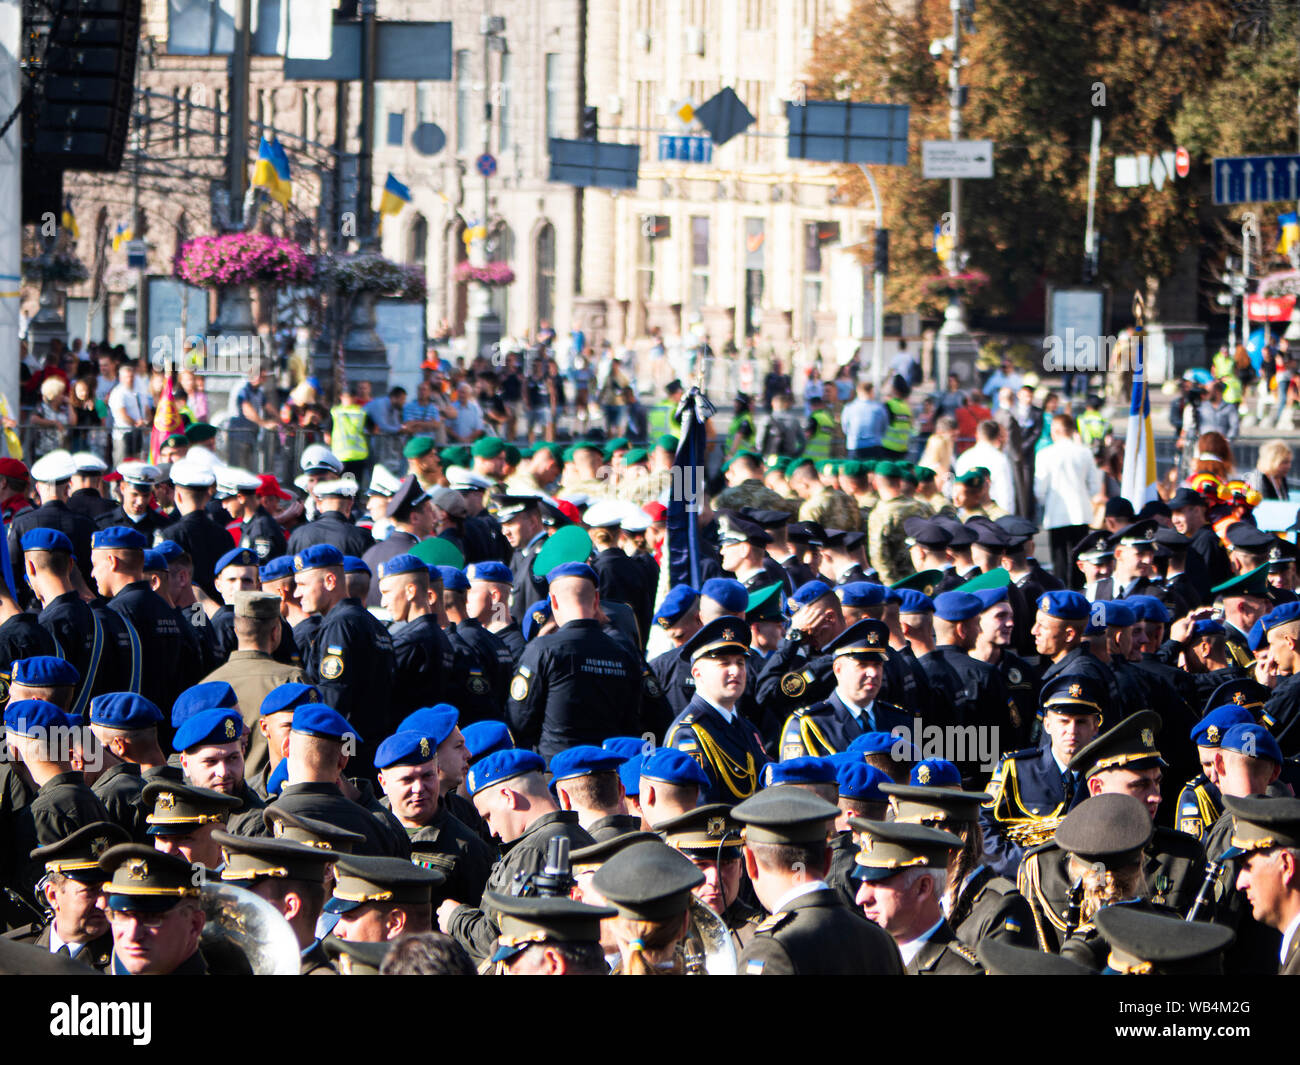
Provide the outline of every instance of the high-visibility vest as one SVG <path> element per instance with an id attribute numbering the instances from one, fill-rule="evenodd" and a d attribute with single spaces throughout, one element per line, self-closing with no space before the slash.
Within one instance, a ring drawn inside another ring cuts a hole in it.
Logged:
<path id="1" fill-rule="evenodd" d="M 887 401 L 889 416 L 889 425 L 881 441 L 882 447 L 902 455 L 907 452 L 912 434 L 912 414 L 910 406 L 904 400 L 892 398 Z"/>
<path id="2" fill-rule="evenodd" d="M 331 409 L 331 449 L 339 460 L 343 462 L 366 460 L 369 456 L 368 445 L 364 431 L 366 416 L 365 412 L 359 405 L 345 406 L 339 405 Z"/>
<path id="3" fill-rule="evenodd" d="M 802 453 L 802 457 L 811 459 L 818 463 L 831 458 L 834 440 L 835 420 L 826 410 L 817 410 L 812 414 L 813 430 Z"/>
<path id="4" fill-rule="evenodd" d="M 674 424 L 673 419 L 676 403 L 669 401 L 664 401 L 653 406 L 647 412 L 647 437 L 652 441 L 661 435 L 674 434 L 678 431 L 678 426 Z"/>
<path id="5" fill-rule="evenodd" d="M 739 442 L 742 438 L 742 430 L 747 430 L 746 436 L 749 442 L 747 446 L 752 447 L 756 441 L 754 423 L 751 413 L 742 413 L 733 420 L 728 432 L 726 447 L 726 454 L 731 455 L 740 449 Z"/>
<path id="6" fill-rule="evenodd" d="M 1086 446 L 1091 446 L 1102 441 L 1111 428 L 1108 420 L 1097 411 L 1086 410 L 1078 417 L 1077 424 L 1081 440 Z"/>

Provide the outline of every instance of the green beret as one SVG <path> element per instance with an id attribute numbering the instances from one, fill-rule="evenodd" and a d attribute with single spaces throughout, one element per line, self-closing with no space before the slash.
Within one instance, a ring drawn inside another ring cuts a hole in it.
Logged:
<path id="1" fill-rule="evenodd" d="M 627 450 L 624 456 L 624 465 L 629 466 L 646 462 L 648 458 L 648 452 L 642 448 Z"/>
<path id="2" fill-rule="evenodd" d="M 841 463 L 839 471 L 842 475 L 850 477 L 862 477 L 866 472 L 866 467 L 863 462 L 856 460 L 847 460 Z"/>
<path id="3" fill-rule="evenodd" d="M 409 459 L 422 457 L 434 449 L 434 439 L 427 436 L 415 436 L 405 445 L 402 456 Z"/>
<path id="4" fill-rule="evenodd" d="M 679 445 L 679 438 L 670 434 L 663 434 L 655 442 L 655 447 L 675 454 Z"/>
<path id="5" fill-rule="evenodd" d="M 505 444 L 503 453 L 506 463 L 511 466 L 517 466 L 523 457 L 523 453 L 520 448 L 512 444 Z"/>
<path id="6" fill-rule="evenodd" d="M 162 447 L 184 447 L 188 446 L 190 442 L 185 433 L 173 433 L 167 437 L 163 442 Z"/>
<path id="7" fill-rule="evenodd" d="M 480 458 L 495 459 L 503 454 L 505 447 L 504 440 L 495 436 L 486 436 L 473 443 L 471 450 L 471 456 Z"/>
<path id="8" fill-rule="evenodd" d="M 614 453 L 620 450 L 627 450 L 630 446 L 630 441 L 625 437 L 619 437 L 611 440 L 606 444 L 603 450 L 603 456 L 607 461 L 612 457 Z"/>
<path id="9" fill-rule="evenodd" d="M 875 474 L 887 478 L 900 478 L 904 476 L 904 471 L 901 464 L 893 461 L 881 461 L 876 464 Z"/>
<path id="10" fill-rule="evenodd" d="M 911 463 L 903 462 L 897 463 L 900 470 L 900 474 L 905 481 L 914 485 L 918 484 L 919 480 L 915 469 Z"/>
<path id="11" fill-rule="evenodd" d="M 989 475 L 989 471 L 983 467 L 975 467 L 962 474 L 955 476 L 954 480 L 962 484 L 973 485 L 983 484 L 987 479 Z"/>
<path id="12" fill-rule="evenodd" d="M 564 449 L 558 444 L 553 442 L 540 442 L 531 449 L 531 455 L 535 455 L 543 451 L 549 452 L 554 459 L 558 461 L 565 461 L 564 457 L 566 453 Z"/>
<path id="13" fill-rule="evenodd" d="M 790 460 L 785 467 L 784 473 L 787 478 L 792 477 L 796 470 L 805 465 L 815 467 L 811 459 L 801 457 Z"/>
<path id="14" fill-rule="evenodd" d="M 202 422 L 197 422 L 187 428 L 185 432 L 186 439 L 191 443 L 198 443 L 216 438 L 218 430 L 210 424 Z"/>
<path id="15" fill-rule="evenodd" d="M 433 536 L 425 539 L 411 548 L 410 553 L 428 565 L 444 565 L 459 569 L 464 567 L 465 561 L 461 551 L 447 538 Z"/>
<path id="16" fill-rule="evenodd" d="M 471 457 L 470 448 L 462 445 L 443 448 L 439 453 L 440 458 L 444 466 L 451 466 L 466 467 L 470 465 Z"/>
<path id="17" fill-rule="evenodd" d="M 826 472 L 839 473 L 839 463 L 834 460 L 825 460 L 818 464 L 818 469 L 819 473 Z"/>
<path id="18" fill-rule="evenodd" d="M 934 481 L 936 477 L 936 473 L 933 469 L 919 465 L 914 468 L 918 484 Z"/>

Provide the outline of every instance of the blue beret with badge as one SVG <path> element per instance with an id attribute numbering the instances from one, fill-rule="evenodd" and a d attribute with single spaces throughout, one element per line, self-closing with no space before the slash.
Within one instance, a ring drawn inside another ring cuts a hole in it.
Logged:
<path id="1" fill-rule="evenodd" d="M 1254 715 L 1244 706 L 1233 704 L 1225 704 L 1210 711 L 1194 725 L 1190 733 L 1191 740 L 1199 747 L 1218 748 L 1225 734 L 1236 725 L 1254 724 L 1256 720 Z"/>
<path id="2" fill-rule="evenodd" d="M 232 686 L 223 681 L 209 681 L 192 686 L 181 693 L 173 703 L 171 721 L 173 728 L 179 728 L 187 718 L 200 711 L 215 708 L 225 709 L 237 707 L 237 696 Z"/>
<path id="3" fill-rule="evenodd" d="M 643 758 L 640 775 L 648 779 L 676 786 L 697 786 L 703 788 L 709 787 L 709 780 L 702 768 L 691 756 L 673 748 L 661 748 L 656 749 Z"/>
<path id="4" fill-rule="evenodd" d="M 36 699 L 10 701 L 5 710 L 3 719 L 6 732 L 18 736 L 31 736 L 39 731 L 47 732 L 55 728 L 68 728 L 75 724 L 74 719 L 70 718 L 56 705 L 48 701 Z"/>
<path id="5" fill-rule="evenodd" d="M 584 562 L 569 561 L 554 567 L 546 573 L 546 579 L 549 585 L 560 579 L 571 578 L 580 578 L 588 581 L 594 585 L 598 583 L 595 571 L 591 566 Z"/>
<path id="6" fill-rule="evenodd" d="M 864 581 L 855 581 L 841 586 L 836 590 L 844 606 L 858 609 L 883 605 L 886 597 L 886 588 L 882 585 Z"/>
<path id="7" fill-rule="evenodd" d="M 324 703 L 306 703 L 298 706 L 294 711 L 291 728 L 294 731 L 342 743 L 347 737 L 351 737 L 358 743 L 365 742 L 348 720 Z"/>
<path id="8" fill-rule="evenodd" d="M 644 759 L 643 755 L 639 754 L 625 760 L 619 767 L 618 773 L 626 795 L 633 798 L 639 798 L 639 790 L 640 780 Z"/>
<path id="9" fill-rule="evenodd" d="M 688 584 L 677 584 L 666 594 L 654 616 L 653 621 L 665 629 L 674 625 L 692 608 L 698 603 L 700 593 Z"/>
<path id="10" fill-rule="evenodd" d="M 292 577 L 295 568 L 294 559 L 286 554 L 270 560 L 259 569 L 259 577 L 262 584 L 281 580 Z"/>
<path id="11" fill-rule="evenodd" d="M 304 704 L 321 702 L 320 692 L 313 685 L 292 682 L 279 685 L 265 696 L 260 707 L 260 715 L 265 716 L 277 713 L 291 711 Z"/>
<path id="12" fill-rule="evenodd" d="M 1247 638 L 1247 642 L 1249 649 L 1252 653 L 1256 653 L 1262 650 L 1267 644 L 1267 637 L 1263 623 L 1263 617 L 1256 619 L 1249 632 Z"/>
<path id="13" fill-rule="evenodd" d="M 1051 617 L 1063 620 L 1075 621 L 1088 619 L 1090 612 L 1090 602 L 1081 593 L 1067 590 L 1045 592 L 1037 601 L 1037 609 Z"/>
<path id="14" fill-rule="evenodd" d="M 148 699 L 138 694 L 126 692 L 113 692 L 96 696 L 91 700 L 88 718 L 91 724 L 124 731 L 129 731 L 156 726 L 164 720 L 163 712 Z"/>
<path id="15" fill-rule="evenodd" d="M 482 582 L 504 584 L 513 584 L 513 576 L 508 566 L 499 561 L 484 561 L 469 564 L 465 572 L 470 582 Z"/>
<path id="16" fill-rule="evenodd" d="M 1221 750 L 1232 751 L 1248 757 L 1269 760 L 1281 765 L 1284 759 L 1278 742 L 1264 726 L 1251 722 L 1233 725 L 1222 735 L 1219 745 Z"/>
<path id="17" fill-rule="evenodd" d="M 641 737 L 627 736 L 618 736 L 605 739 L 601 745 L 605 750 L 613 752 L 625 760 L 639 756 L 645 752 L 647 740 Z"/>
<path id="18" fill-rule="evenodd" d="M 320 568 L 342 568 L 344 564 L 344 557 L 342 552 L 334 545 L 321 543 L 310 546 L 294 556 L 293 565 L 295 572 L 302 572 Z"/>
<path id="19" fill-rule="evenodd" d="M 397 765 L 421 765 L 432 761 L 436 754 L 437 747 L 428 736 L 418 730 L 400 730 L 380 743 L 374 758 L 375 769 L 383 770 Z"/>
<path id="20" fill-rule="evenodd" d="M 208 709 L 192 714 L 177 729 L 173 738 L 173 750 L 180 752 L 206 746 L 218 746 L 237 741 L 244 733 L 244 723 L 238 710 L 222 709 Z"/>
<path id="21" fill-rule="evenodd" d="M 826 758 L 805 756 L 777 762 L 770 762 L 764 765 L 761 775 L 762 784 L 766 787 L 797 784 L 826 784 L 837 783 L 836 766 Z"/>
<path id="22" fill-rule="evenodd" d="M 364 574 L 367 576 L 372 576 L 372 572 L 368 564 L 361 558 L 357 556 L 345 555 L 343 559 L 343 566 L 345 574 Z"/>
<path id="23" fill-rule="evenodd" d="M 526 642 L 533 639 L 542 625 L 553 619 L 553 613 L 549 598 L 532 604 L 525 613 L 521 622 L 521 632 Z"/>
<path id="24" fill-rule="evenodd" d="M 246 567 L 257 566 L 258 560 L 255 552 L 248 548 L 238 547 L 223 554 L 218 560 L 213 571 L 214 577 L 220 575 L 225 568 L 232 566 Z"/>
<path id="25" fill-rule="evenodd" d="M 491 753 L 470 767 L 466 779 L 466 787 L 471 797 L 491 785 L 523 775 L 544 772 L 545 764 L 541 757 L 532 751 L 511 748 Z"/>
<path id="26" fill-rule="evenodd" d="M 981 600 L 972 593 L 950 591 L 939 594 L 934 600 L 934 611 L 936 618 L 952 623 L 969 620 L 977 616 L 983 609 Z"/>
<path id="27" fill-rule="evenodd" d="M 61 531 L 55 529 L 42 527 L 33 529 L 23 535 L 20 542 L 23 551 L 44 551 L 73 553 L 73 546 L 69 537 Z"/>
<path id="28" fill-rule="evenodd" d="M 921 785 L 935 787 L 955 786 L 960 787 L 962 783 L 959 769 L 954 763 L 941 759 L 924 759 L 913 766 L 909 775 L 909 783 L 913 785 Z"/>
<path id="29" fill-rule="evenodd" d="M 148 539 L 136 529 L 123 526 L 114 526 L 99 530 L 92 534 L 91 549 L 101 549 L 110 550 L 119 549 L 144 551 L 148 546 Z"/>
<path id="30" fill-rule="evenodd" d="M 1145 622 L 1152 622 L 1167 625 L 1171 623 L 1172 617 L 1163 603 L 1155 596 L 1143 595 L 1127 596 L 1125 601 L 1136 613 L 1138 620 Z"/>
<path id="31" fill-rule="evenodd" d="M 812 580 L 800 586 L 789 599 L 789 608 L 792 615 L 799 609 L 809 605 L 832 593 L 832 587 L 823 580 Z"/>
<path id="32" fill-rule="evenodd" d="M 288 774 L 289 758 L 283 758 L 267 778 L 266 789 L 268 797 L 277 797 L 288 780 Z"/>
<path id="33" fill-rule="evenodd" d="M 1266 634 L 1272 629 L 1295 621 L 1300 620 L 1300 601 L 1293 601 L 1277 607 L 1262 617 L 1262 628 Z"/>
<path id="34" fill-rule="evenodd" d="M 591 745 L 580 745 L 557 753 L 552 757 L 549 767 L 553 782 L 571 778 L 606 772 L 616 772 L 626 759 L 615 752 Z"/>
<path id="35" fill-rule="evenodd" d="M 63 659 L 55 656 L 34 656 L 14 661 L 12 669 L 11 684 L 29 687 L 55 687 L 76 686 L 81 676 L 75 666 Z"/>
<path id="36" fill-rule="evenodd" d="M 489 754 L 514 747 L 514 740 L 507 725 L 501 721 L 486 719 L 471 723 L 462 730 L 471 765 Z"/>
<path id="37" fill-rule="evenodd" d="M 847 750 L 860 755 L 865 755 L 885 753 L 891 751 L 898 740 L 892 733 L 882 732 L 868 732 L 854 738 L 850 743 Z"/>
<path id="38" fill-rule="evenodd" d="M 861 802 L 885 803 L 889 799 L 880 789 L 880 785 L 890 781 L 889 776 L 877 767 L 868 765 L 860 759 L 845 761 L 837 765 L 836 774 L 839 797 Z"/>
<path id="39" fill-rule="evenodd" d="M 427 564 L 416 556 L 408 553 L 397 555 L 379 563 L 378 570 L 378 576 L 380 580 L 395 576 L 416 573 L 421 574 L 427 577 Z"/>
<path id="40" fill-rule="evenodd" d="M 459 720 L 459 710 L 450 704 L 440 703 L 430 707 L 417 709 L 400 721 L 398 727 L 399 731 L 418 731 L 432 739 L 436 746 L 440 746 L 452 733 L 457 727 Z"/>
<path id="41" fill-rule="evenodd" d="M 733 614 L 743 614 L 748 607 L 748 594 L 743 584 L 737 580 L 726 578 L 713 578 L 704 582 L 700 590 L 701 597 L 708 598 L 719 604 L 723 609 Z"/>
<path id="42" fill-rule="evenodd" d="M 468 591 L 469 587 L 469 581 L 464 572 L 460 569 L 450 566 L 439 565 L 437 568 L 441 577 L 444 590 L 449 592 Z"/>

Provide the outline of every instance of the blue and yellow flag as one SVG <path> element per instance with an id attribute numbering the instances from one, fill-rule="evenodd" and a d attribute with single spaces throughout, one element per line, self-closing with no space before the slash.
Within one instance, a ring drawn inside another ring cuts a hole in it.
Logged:
<path id="1" fill-rule="evenodd" d="M 112 250 L 115 252 L 119 250 L 124 242 L 128 242 L 134 239 L 133 230 L 130 223 L 126 222 L 120 222 L 116 227 L 112 241 Z"/>
<path id="2" fill-rule="evenodd" d="M 940 222 L 934 226 L 932 247 L 940 261 L 946 261 L 952 249 L 953 239 L 951 232 L 947 231 L 944 223 Z"/>
<path id="3" fill-rule="evenodd" d="M 412 198 L 409 188 L 397 180 L 390 171 L 387 177 L 382 193 L 379 209 L 381 215 L 396 215 L 400 213 L 405 205 L 410 203 Z"/>
<path id="4" fill-rule="evenodd" d="M 80 230 L 74 215 L 70 196 L 65 197 L 60 223 L 63 228 L 71 233 L 74 239 L 80 238 Z"/>
<path id="5" fill-rule="evenodd" d="M 1294 245 L 1300 244 L 1300 222 L 1295 211 L 1279 215 L 1278 221 L 1280 232 L 1280 239 L 1275 251 L 1279 254 L 1286 255 Z"/>
<path id="6" fill-rule="evenodd" d="M 260 141 L 258 157 L 255 165 L 252 183 L 254 187 L 266 188 L 270 197 L 286 207 L 292 199 L 292 183 L 289 163 L 287 154 L 277 138 L 273 137 L 268 140 L 264 135 Z"/>

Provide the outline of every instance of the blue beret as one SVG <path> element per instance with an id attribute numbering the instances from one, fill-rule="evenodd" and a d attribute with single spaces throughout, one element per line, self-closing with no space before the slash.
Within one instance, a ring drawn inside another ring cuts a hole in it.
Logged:
<path id="1" fill-rule="evenodd" d="M 208 709 L 192 714 L 177 729 L 173 738 L 173 750 L 186 751 L 196 747 L 221 745 L 235 741 L 243 735 L 244 727 L 239 711 L 228 709 Z"/>
<path id="2" fill-rule="evenodd" d="M 1225 734 L 1236 725 L 1256 723 L 1254 715 L 1245 707 L 1234 704 L 1226 704 L 1215 708 L 1206 714 L 1191 730 L 1190 737 L 1198 747 L 1217 748 Z"/>
<path id="3" fill-rule="evenodd" d="M 238 547 L 225 553 L 217 560 L 213 572 L 214 577 L 219 576 L 226 567 L 233 566 L 255 566 L 259 563 L 255 552 L 248 548 Z"/>
<path id="4" fill-rule="evenodd" d="M 840 797 L 858 801 L 883 803 L 888 801 L 888 797 L 880 791 L 880 785 L 890 781 L 888 775 L 876 767 L 868 765 L 860 759 L 846 760 L 837 766 L 837 778 Z"/>
<path id="5" fill-rule="evenodd" d="M 529 773 L 541 773 L 546 766 L 540 756 L 531 751 L 512 748 L 493 752 L 470 767 L 466 780 L 466 787 L 471 797 L 483 789 L 496 783 Z"/>
<path id="6" fill-rule="evenodd" d="M 351 724 L 344 717 L 324 703 L 303 703 L 295 708 L 291 727 L 294 731 L 340 742 L 350 736 L 358 743 L 364 742 L 362 738 Z"/>
<path id="7" fill-rule="evenodd" d="M 90 723 L 127 731 L 155 726 L 165 720 L 162 711 L 148 699 L 137 694 L 126 692 L 111 692 L 94 697 L 91 701 L 88 715 Z"/>
<path id="8" fill-rule="evenodd" d="M 1062 590 L 1043 593 L 1037 601 L 1037 609 L 1055 618 L 1066 620 L 1086 620 L 1089 616 L 1089 601 L 1080 593 L 1071 591 Z"/>
<path id="9" fill-rule="evenodd" d="M 168 564 L 186 554 L 185 549 L 179 544 L 171 540 L 165 540 L 156 544 L 154 549 Z"/>
<path id="10" fill-rule="evenodd" d="M 1008 600 L 1007 586 L 996 588 L 979 589 L 971 593 L 981 601 L 981 612 L 986 611 L 1000 603 Z"/>
<path id="11" fill-rule="evenodd" d="M 449 566 L 437 565 L 442 582 L 445 591 L 467 591 L 469 587 L 469 581 L 462 570 Z"/>
<path id="12" fill-rule="evenodd" d="M 267 780 L 266 788 L 268 797 L 277 797 L 287 782 L 288 774 L 289 758 L 283 758 L 271 773 Z"/>
<path id="13" fill-rule="evenodd" d="M 466 569 L 466 574 L 470 582 L 479 581 L 497 583 L 512 584 L 514 578 L 508 566 L 499 561 L 485 561 L 470 564 Z"/>
<path id="14" fill-rule="evenodd" d="M 398 726 L 398 731 L 417 731 L 431 738 L 438 747 L 448 738 L 457 727 L 459 719 L 459 710 L 448 703 L 440 703 L 431 707 L 421 708 L 404 717 Z"/>
<path id="15" fill-rule="evenodd" d="M 743 584 L 737 580 L 725 578 L 713 578 L 704 582 L 700 590 L 701 597 L 706 597 L 718 603 L 725 610 L 734 614 L 743 614 L 748 608 L 748 594 Z"/>
<path id="16" fill-rule="evenodd" d="M 773 786 L 791 784 L 820 784 L 835 783 L 837 778 L 835 766 L 826 759 L 818 757 L 799 757 L 779 762 L 769 762 L 763 767 L 762 780 L 764 786 Z"/>
<path id="17" fill-rule="evenodd" d="M 939 594 L 934 600 L 934 611 L 936 617 L 949 622 L 960 622 L 976 617 L 984 608 L 981 600 L 972 593 L 950 591 Z"/>
<path id="18" fill-rule="evenodd" d="M 643 755 L 639 754 L 624 761 L 618 771 L 626 795 L 633 798 L 638 798 L 640 778 L 644 759 Z"/>
<path id="19" fill-rule="evenodd" d="M 462 731 L 471 762 L 476 761 L 496 751 L 514 747 L 514 741 L 508 727 L 504 722 L 495 720 L 480 720 L 467 725 Z"/>
<path id="20" fill-rule="evenodd" d="M 332 545 L 323 543 L 310 546 L 297 554 L 293 560 L 293 566 L 295 573 L 318 568 L 342 568 L 344 564 L 344 557 L 341 551 Z"/>
<path id="21" fill-rule="evenodd" d="M 886 595 L 886 588 L 882 585 L 872 583 L 864 581 L 855 581 L 841 586 L 837 591 L 844 606 L 859 608 L 871 607 L 884 604 Z"/>
<path id="22" fill-rule="evenodd" d="M 930 597 L 915 589 L 901 589 L 897 591 L 898 598 L 898 609 L 900 614 L 913 614 L 932 613 L 934 609 L 934 602 Z"/>
<path id="23" fill-rule="evenodd" d="M 1127 627 L 1137 623 L 1137 612 L 1129 602 L 1121 600 L 1098 600 L 1092 604 L 1089 616 L 1088 634 L 1094 634 L 1094 623 L 1102 629 L 1109 627 Z"/>
<path id="24" fill-rule="evenodd" d="M 237 706 L 237 697 L 235 691 L 226 681 L 210 681 L 195 685 L 185 690 L 173 703 L 171 721 L 173 728 L 179 728 L 186 719 L 199 711 L 217 708 L 225 709 Z"/>
<path id="25" fill-rule="evenodd" d="M 79 671 L 70 663 L 61 658 L 53 656 L 36 656 L 20 660 L 13 663 L 11 683 L 32 687 L 48 687 L 75 686 L 80 680 Z"/>
<path id="26" fill-rule="evenodd" d="M 71 541 L 67 535 L 58 530 L 50 528 L 35 528 L 24 534 L 21 540 L 21 546 L 24 551 L 56 551 L 70 554 L 74 551 Z"/>
<path id="27" fill-rule="evenodd" d="M 1247 640 L 1249 648 L 1252 653 L 1258 652 L 1265 647 L 1267 643 L 1267 639 L 1263 623 L 1263 617 L 1256 620 L 1250 629 Z"/>
<path id="28" fill-rule="evenodd" d="M 688 584 L 677 584 L 666 594 L 653 618 L 654 622 L 665 628 L 672 626 L 698 602 L 699 592 Z"/>
<path id="29" fill-rule="evenodd" d="M 381 770 L 397 765 L 421 765 L 432 761 L 436 754 L 437 746 L 422 731 L 405 729 L 397 732 L 380 743 L 374 758 L 374 767 Z"/>
<path id="30" fill-rule="evenodd" d="M 1190 636 L 1203 637 L 1221 636 L 1226 634 L 1226 629 L 1222 623 L 1212 618 L 1204 618 L 1193 622 L 1190 632 Z"/>
<path id="31" fill-rule="evenodd" d="M 641 766 L 641 776 L 673 785 L 684 786 L 694 785 L 703 788 L 709 787 L 709 781 L 703 770 L 692 757 L 674 748 L 665 748 L 661 747 L 644 757 Z"/>
<path id="32" fill-rule="evenodd" d="M 294 572 L 294 559 L 287 555 L 283 555 L 269 561 L 259 569 L 259 580 L 264 584 L 268 582 L 281 580 L 292 576 Z"/>
<path id="33" fill-rule="evenodd" d="M 419 558 L 411 554 L 400 554 L 381 562 L 378 568 L 378 575 L 380 580 L 393 576 L 414 573 L 418 573 L 427 576 L 427 564 Z"/>
<path id="34" fill-rule="evenodd" d="M 148 541 L 144 535 L 135 529 L 123 526 L 114 526 L 94 532 L 92 536 L 92 549 L 124 549 L 143 550 L 148 547 Z"/>
<path id="35" fill-rule="evenodd" d="M 647 742 L 643 737 L 624 736 L 608 737 L 601 745 L 604 749 L 615 753 L 625 760 L 637 757 L 645 752 Z"/>
<path id="36" fill-rule="evenodd" d="M 1235 724 L 1223 734 L 1219 745 L 1221 750 L 1231 750 L 1250 757 L 1265 759 L 1282 764 L 1283 756 L 1277 741 L 1264 726 L 1253 723 Z"/>
<path id="37" fill-rule="evenodd" d="M 151 549 L 144 550 L 143 567 L 143 572 L 167 572 L 169 568 L 168 561 L 163 554 L 159 551 Z"/>
<path id="38" fill-rule="evenodd" d="M 591 745 L 580 745 L 557 753 L 552 757 L 549 768 L 554 781 L 598 773 L 615 771 L 627 760 L 615 752 Z"/>
<path id="39" fill-rule="evenodd" d="M 285 683 L 276 687 L 264 697 L 260 707 L 260 715 L 264 716 L 282 712 L 294 710 L 301 705 L 322 702 L 320 693 L 314 686 L 303 683 Z"/>
<path id="40" fill-rule="evenodd" d="M 805 583 L 796 590 L 789 600 L 790 609 L 792 614 L 800 608 L 815 602 L 833 591 L 830 586 L 823 580 L 814 580 Z"/>
<path id="41" fill-rule="evenodd" d="M 1300 601 L 1292 601 L 1277 607 L 1262 618 L 1263 629 L 1265 633 L 1273 628 L 1293 621 L 1300 620 Z"/>
<path id="42" fill-rule="evenodd" d="M 924 759 L 913 766 L 909 776 L 909 784 L 937 787 L 953 785 L 960 786 L 962 782 L 959 769 L 952 762 L 940 759 Z"/>
<path id="43" fill-rule="evenodd" d="M 521 631 L 526 641 L 533 639 L 542 625 L 546 622 L 553 619 L 553 612 L 548 598 L 532 604 L 525 613 L 521 622 Z"/>
<path id="44" fill-rule="evenodd" d="M 33 699 L 11 701 L 5 709 L 3 721 L 7 732 L 20 736 L 30 736 L 36 729 L 46 730 L 70 727 L 74 722 L 58 706 L 45 700 Z"/>
<path id="45" fill-rule="evenodd" d="M 345 574 L 365 574 L 372 577 L 372 571 L 361 557 L 345 555 L 343 559 L 343 566 Z"/>
<path id="46" fill-rule="evenodd" d="M 1145 595 L 1127 596 L 1125 601 L 1135 610 L 1138 619 L 1145 622 L 1149 621 L 1167 625 L 1171 622 L 1172 618 L 1164 604 L 1157 597 Z"/>
<path id="47" fill-rule="evenodd" d="M 885 604 L 900 604 L 902 601 L 902 590 L 890 587 L 886 587 L 885 591 L 884 600 Z M 874 573 L 877 571 L 871 570 L 870 573 Z"/>
<path id="48" fill-rule="evenodd" d="M 598 583 L 594 569 L 589 565 L 583 562 L 566 562 L 553 568 L 547 572 L 546 577 L 548 584 L 563 578 L 578 577 L 586 580 L 594 584 Z"/>
<path id="49" fill-rule="evenodd" d="M 891 733 L 883 732 L 869 732 L 855 738 L 851 741 L 847 750 L 861 755 L 877 754 L 891 751 L 898 739 Z"/>

